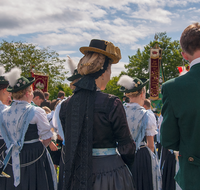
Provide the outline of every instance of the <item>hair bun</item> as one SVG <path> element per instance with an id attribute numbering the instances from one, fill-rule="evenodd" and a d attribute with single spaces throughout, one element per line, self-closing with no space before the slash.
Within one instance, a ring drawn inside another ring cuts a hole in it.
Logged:
<path id="1" fill-rule="evenodd" d="M 79 61 L 77 69 L 79 74 L 84 75 L 95 73 L 100 70 L 103 66 L 105 61 L 105 55 L 99 53 L 89 52 Z"/>

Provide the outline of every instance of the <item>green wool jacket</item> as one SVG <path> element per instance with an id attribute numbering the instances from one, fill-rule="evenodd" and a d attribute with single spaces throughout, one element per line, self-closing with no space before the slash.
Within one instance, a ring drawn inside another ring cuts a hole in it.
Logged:
<path id="1" fill-rule="evenodd" d="M 189 72 L 184 75 L 170 80 L 163 84 L 162 88 L 163 102 L 162 112 L 163 120 L 161 127 L 161 144 L 166 148 L 175 150 L 179 151 L 179 165 L 180 167 L 175 179 L 183 190 L 200 190 L 200 62 L 191 68 Z"/>

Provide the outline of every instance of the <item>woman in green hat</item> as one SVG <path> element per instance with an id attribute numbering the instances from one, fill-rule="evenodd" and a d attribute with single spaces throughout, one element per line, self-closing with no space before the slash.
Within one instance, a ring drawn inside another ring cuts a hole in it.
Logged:
<path id="1" fill-rule="evenodd" d="M 7 91 L 12 93 L 14 101 L 11 106 L 3 110 L 2 114 L 0 116 L 0 130 L 7 147 L 6 155 L 4 155 L 4 161 L 0 165 L 0 169 L 4 171 L 7 174 L 11 176 L 10 178 L 0 177 L 1 189 L 8 190 L 36 190 L 41 189 L 56 190 L 56 175 L 54 167 L 46 148 L 51 140 L 52 134 L 45 112 L 42 108 L 33 106 L 30 104 L 33 98 L 33 93 L 32 84 L 35 79 L 31 77 L 27 79 L 21 75 L 21 70 L 17 68 L 13 68 L 10 72 L 6 74 L 5 78 L 9 81 L 9 85 Z"/>
<path id="2" fill-rule="evenodd" d="M 162 186 L 161 185 L 161 177 L 157 160 L 156 156 L 154 153 L 154 137 L 157 133 L 156 128 L 155 116 L 150 112 L 143 107 L 146 96 L 146 89 L 145 85 L 147 84 L 148 80 L 143 81 L 137 78 L 132 78 L 126 75 L 122 75 L 119 80 L 117 84 L 121 86 L 120 91 L 124 92 L 127 97 L 129 97 L 130 102 L 125 104 L 124 105 L 125 110 L 128 123 L 131 134 L 136 144 L 136 154 L 134 162 L 132 166 L 130 167 L 137 190 L 160 190 Z"/>
<path id="3" fill-rule="evenodd" d="M 5 72 L 5 70 L 3 66 L 0 66 L 0 114 L 2 114 L 2 112 L 7 106 L 8 108 L 9 103 L 11 100 L 11 95 L 10 95 L 11 93 L 7 91 L 7 86 L 8 88 L 9 83 L 6 79 L 5 81 L 5 77 L 3 76 Z M 0 161 L 4 160 L 2 159 L 2 155 L 3 155 L 6 149 L 6 145 L 4 141 L 2 135 L 1 137 L 1 132 L 0 135 Z"/>
<path id="4" fill-rule="evenodd" d="M 7 104 L 8 106 L 11 100 L 11 93 L 7 91 L 7 86 L 8 88 L 9 83 L 6 79 L 5 81 L 5 75 L 4 77 L 5 70 L 3 66 L 0 66 L 0 105 L 4 105 L 6 107 Z M 2 111 L 2 106 L 0 110 Z"/>
<path id="5" fill-rule="evenodd" d="M 65 141 L 64 155 L 64 162 L 63 189 L 70 190 L 75 190 L 79 189 L 86 190 L 125 190 L 134 190 L 131 173 L 126 166 L 133 163 L 135 151 L 135 144 L 130 135 L 123 106 L 119 98 L 102 92 L 110 79 L 111 71 L 111 65 L 120 61 L 121 55 L 119 48 L 114 46 L 111 42 L 93 39 L 90 43 L 89 47 L 81 47 L 80 50 L 85 56 L 79 61 L 77 72 L 82 75 L 82 78 L 73 85 L 77 87 L 76 88 L 73 95 L 61 104 L 59 115 L 63 131 L 63 137 Z M 119 153 L 117 153 L 116 148 L 117 148 Z"/>

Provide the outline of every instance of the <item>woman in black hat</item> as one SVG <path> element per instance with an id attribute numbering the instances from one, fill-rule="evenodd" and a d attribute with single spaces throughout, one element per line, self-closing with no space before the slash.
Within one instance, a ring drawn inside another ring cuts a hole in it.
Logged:
<path id="1" fill-rule="evenodd" d="M 118 85 L 121 85 L 120 91 L 124 92 L 126 96 L 130 98 L 130 102 L 124 105 L 125 110 L 129 127 L 133 138 L 136 144 L 136 154 L 134 162 L 132 166 L 130 167 L 137 190 L 160 190 L 162 186 L 161 185 L 161 177 L 159 168 L 156 156 L 154 153 L 154 135 L 157 134 L 156 128 L 155 116 L 151 112 L 146 110 L 143 106 L 146 95 L 146 90 L 145 86 L 148 80 L 143 81 L 137 78 L 132 78 L 126 75 L 122 75 L 118 81 Z"/>
<path id="2" fill-rule="evenodd" d="M 9 85 L 7 91 L 12 93 L 13 100 L 15 100 L 10 107 L 4 109 L 0 117 L 0 130 L 7 147 L 6 155 L 4 155 L 4 161 L 0 165 L 0 169 L 5 171 L 5 173 L 11 176 L 10 178 L 0 177 L 0 181 L 1 189 L 8 190 L 33 190 L 44 189 L 53 190 L 57 189 L 56 185 L 56 175 L 54 167 L 46 148 L 51 140 L 52 133 L 50 130 L 50 126 L 46 116 L 45 112 L 42 108 L 33 106 L 30 104 L 33 98 L 33 90 L 31 86 L 35 79 L 31 78 L 20 77 L 21 70 L 17 68 L 13 68 L 5 77 L 9 82 Z"/>
<path id="3" fill-rule="evenodd" d="M 9 82 L 6 80 L 5 79 L 4 74 L 5 70 L 3 66 L 0 66 L 0 114 L 2 114 L 2 111 L 6 108 L 9 103 L 11 99 L 10 91 L 9 93 L 7 90 L 7 86 L 8 88 Z M 1 135 L 1 132 L 0 135 L 0 161 L 4 160 L 2 159 L 2 155 L 3 155 L 6 149 L 6 145 Z"/>
<path id="4" fill-rule="evenodd" d="M 135 144 L 131 137 L 122 103 L 119 98 L 108 94 L 102 93 L 101 90 L 105 89 L 106 85 L 110 79 L 111 71 L 111 64 L 117 63 L 121 58 L 120 50 L 111 43 L 103 40 L 92 40 L 89 47 L 81 47 L 80 50 L 85 56 L 80 61 L 78 65 L 78 71 L 83 77 L 75 84 L 76 88 L 73 95 L 64 102 L 62 103 L 59 116 L 61 121 L 64 133 L 65 145 L 64 169 L 63 182 L 64 182 L 63 189 L 72 190 L 80 189 L 85 190 L 114 190 L 123 189 L 130 190 L 134 189 L 131 175 L 126 165 L 132 164 L 134 158 L 135 148 Z M 117 147 L 120 156 L 116 151 Z"/>

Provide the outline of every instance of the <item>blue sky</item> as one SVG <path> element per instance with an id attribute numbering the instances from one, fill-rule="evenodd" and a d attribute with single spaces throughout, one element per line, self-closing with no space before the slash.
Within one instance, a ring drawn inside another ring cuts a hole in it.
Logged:
<path id="1" fill-rule="evenodd" d="M 122 58 L 119 63 L 112 66 L 112 76 L 118 76 L 121 71 L 126 69 L 123 66 L 129 62 L 128 56 L 134 55 L 139 47 L 142 50 L 144 46 L 154 39 L 155 32 L 167 32 L 167 35 L 174 40 L 179 40 L 182 31 L 190 24 L 194 22 L 198 22 L 200 18 L 200 0 L 124 0 L 98 0 L 98 2 L 91 0 L 79 1 L 81 0 L 33 0 L 29 4 L 27 0 L 0 0 L 0 40 L 13 41 L 19 41 L 36 44 L 42 47 L 49 47 L 59 53 L 61 58 L 67 59 L 68 54 L 77 64 L 82 55 L 79 51 L 80 46 L 88 46 L 91 39 L 101 39 L 110 41 L 121 49 Z M 69 70 L 67 63 L 65 64 L 66 70 Z"/>

